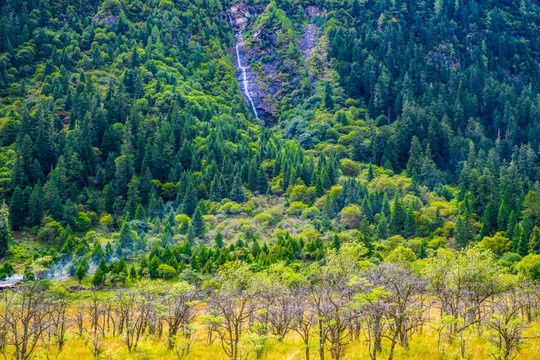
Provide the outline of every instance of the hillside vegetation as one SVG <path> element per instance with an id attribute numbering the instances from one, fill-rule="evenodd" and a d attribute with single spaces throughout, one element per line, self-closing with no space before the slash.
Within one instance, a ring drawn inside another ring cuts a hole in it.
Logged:
<path id="1" fill-rule="evenodd" d="M 0 2 L 0 285 L 25 282 L 0 294 L 0 351 L 8 358 L 57 357 L 180 358 L 335 358 L 528 358 L 537 349 L 540 265 L 540 7 L 533 1 L 297 0 L 257 0 L 238 3 L 216 0 L 29 0 Z M 235 33 L 243 39 L 240 53 L 259 120 L 239 89 Z M 28 313 L 23 304 L 36 304 L 35 334 L 20 340 L 20 323 Z"/>

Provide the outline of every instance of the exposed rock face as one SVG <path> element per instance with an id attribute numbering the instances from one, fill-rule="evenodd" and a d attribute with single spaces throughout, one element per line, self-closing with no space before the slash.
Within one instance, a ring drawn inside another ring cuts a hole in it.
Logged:
<path id="1" fill-rule="evenodd" d="M 311 22 L 313 18 L 325 16 L 326 11 L 314 6 L 307 7 L 305 14 L 309 23 L 304 29 L 303 34 L 298 34 L 296 38 L 290 36 L 290 32 L 295 30 L 288 27 L 287 20 L 266 22 L 259 20 L 259 15 L 268 17 L 267 9 L 249 6 L 243 3 L 236 3 L 230 8 L 228 15 L 235 34 L 235 47 L 232 51 L 237 69 L 237 80 L 248 105 L 259 118 L 264 120 L 268 124 L 276 121 L 283 110 L 296 104 L 304 97 L 309 95 L 309 87 L 305 88 L 305 82 L 312 83 L 319 77 L 311 69 L 310 60 L 317 56 L 319 39 L 319 26 Z"/>
<path id="2" fill-rule="evenodd" d="M 246 4 L 242 3 L 236 3 L 230 9 L 229 13 L 232 19 L 232 24 L 234 31 L 244 31 L 247 26 L 249 18 L 252 16 L 249 8 Z"/>
<path id="3" fill-rule="evenodd" d="M 244 41 L 244 34 L 241 32 L 246 28 L 250 14 L 248 7 L 242 3 L 236 3 L 227 14 L 234 32 L 235 45 L 234 49 L 235 65 L 237 70 L 236 75 L 236 79 L 242 93 L 248 105 L 252 110 L 255 117 L 264 120 L 266 117 L 260 109 L 261 99 L 259 86 L 257 84 L 255 75 L 249 65 L 250 63 L 246 56 L 246 47 Z"/>

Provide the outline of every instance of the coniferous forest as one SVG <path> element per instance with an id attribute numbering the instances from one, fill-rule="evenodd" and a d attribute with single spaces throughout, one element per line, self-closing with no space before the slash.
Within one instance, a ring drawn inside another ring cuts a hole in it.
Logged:
<path id="1" fill-rule="evenodd" d="M 540 6 L 536 0 L 244 0 L 1 0 L 0 5 L 0 353 L 4 359 L 330 359 L 531 359 L 539 356 L 540 332 Z"/>

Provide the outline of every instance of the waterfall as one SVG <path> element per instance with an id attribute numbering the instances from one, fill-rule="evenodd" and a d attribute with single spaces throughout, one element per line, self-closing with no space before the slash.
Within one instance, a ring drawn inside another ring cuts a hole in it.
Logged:
<path id="1" fill-rule="evenodd" d="M 242 74 L 242 84 L 241 89 L 243 86 L 243 92 L 248 101 L 251 106 L 253 111 L 256 118 L 259 119 L 258 113 L 255 106 L 252 98 L 249 91 L 248 85 L 248 81 L 246 73 L 246 67 L 242 66 L 242 63 L 239 48 L 240 45 L 245 45 L 243 41 L 243 36 L 241 32 L 238 32 L 235 36 L 235 48 L 236 56 L 238 67 Z M 231 16 L 229 12 L 227 12 L 228 18 L 234 33 L 234 29 Z"/>

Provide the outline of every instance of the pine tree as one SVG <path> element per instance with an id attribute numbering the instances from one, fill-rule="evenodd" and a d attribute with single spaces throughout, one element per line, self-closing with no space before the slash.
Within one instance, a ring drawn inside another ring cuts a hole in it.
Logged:
<path id="1" fill-rule="evenodd" d="M 145 221 L 146 219 L 146 213 L 144 207 L 140 204 L 139 203 L 135 212 L 135 219 L 141 221 Z"/>
<path id="2" fill-rule="evenodd" d="M 540 251 L 540 229 L 536 226 L 534 226 L 534 227 L 529 240 L 529 253 L 538 254 Z"/>
<path id="3" fill-rule="evenodd" d="M 218 249 L 219 249 L 223 248 L 224 244 L 223 239 L 223 235 L 219 232 L 218 232 L 215 237 L 215 242 Z"/>
<path id="4" fill-rule="evenodd" d="M 211 183 L 210 190 L 210 194 L 209 199 L 212 201 L 219 202 L 221 199 L 221 195 L 222 191 L 220 182 L 218 176 L 216 175 Z"/>
<path id="5" fill-rule="evenodd" d="M 529 250 L 529 242 L 526 236 L 525 231 L 522 226 L 521 229 L 519 237 L 519 242 L 517 248 L 517 253 L 522 256 L 526 256 L 528 254 Z"/>
<path id="6" fill-rule="evenodd" d="M 407 176 L 411 178 L 411 179 L 419 184 L 420 180 L 421 171 L 423 160 L 423 156 L 421 144 L 416 136 L 412 137 L 410 152 L 409 150 L 409 159 L 407 163 Z"/>
<path id="7" fill-rule="evenodd" d="M 0 206 L 0 259 L 6 256 L 9 246 L 9 242 L 11 238 L 11 231 L 9 221 L 9 210 L 4 201 Z M 4 269 L 5 271 L 5 264 Z"/>
<path id="8" fill-rule="evenodd" d="M 135 242 L 136 241 L 135 236 L 130 226 L 126 221 L 122 226 L 119 236 L 119 244 L 122 250 L 124 251 L 128 251 L 133 250 Z"/>
<path id="9" fill-rule="evenodd" d="M 92 279 L 91 284 L 95 287 L 97 287 L 103 284 L 105 279 L 104 273 L 103 273 L 102 269 L 98 267 Z"/>
<path id="10" fill-rule="evenodd" d="M 247 184 L 248 189 L 252 191 L 253 192 L 257 191 L 258 187 L 258 168 L 255 157 L 250 161 L 249 166 Z"/>
<path id="11" fill-rule="evenodd" d="M 108 272 L 108 268 L 106 264 L 105 257 L 102 257 L 98 266 L 98 269 L 101 269 L 102 273 L 105 274 Z"/>
<path id="12" fill-rule="evenodd" d="M 9 221 L 11 225 L 13 230 L 19 230 L 25 225 L 26 211 L 26 203 L 23 192 L 20 187 L 16 187 L 11 198 L 10 206 L 9 208 L 10 212 L 9 217 Z"/>
<path id="13" fill-rule="evenodd" d="M 368 170 L 367 181 L 370 182 L 375 178 L 373 169 L 372 164 L 370 164 Z"/>
<path id="14" fill-rule="evenodd" d="M 333 237 L 333 239 L 329 246 L 330 249 L 334 249 L 339 250 L 341 247 L 341 241 L 338 235 L 336 234 L 334 234 Z"/>
<path id="15" fill-rule="evenodd" d="M 230 193 L 230 199 L 234 201 L 239 203 L 243 203 L 246 200 L 244 192 L 242 188 L 242 184 L 240 178 L 238 174 L 236 174 L 233 181 Z"/>
<path id="16" fill-rule="evenodd" d="M 376 233 L 376 237 L 383 240 L 388 238 L 389 236 L 390 231 L 389 230 L 388 223 L 384 214 L 381 214 L 377 228 Z"/>
<path id="17" fill-rule="evenodd" d="M 94 262 L 96 262 L 104 256 L 104 252 L 99 241 L 96 241 L 94 244 L 93 250 L 91 256 Z"/>
<path id="18" fill-rule="evenodd" d="M 43 190 L 39 181 L 34 187 L 30 196 L 29 205 L 29 225 L 33 226 L 35 225 L 39 225 L 43 216 L 44 212 L 43 203 Z"/>
<path id="19" fill-rule="evenodd" d="M 465 216 L 466 217 L 458 216 L 454 233 L 454 237 L 456 245 L 456 247 L 461 248 L 465 247 L 472 241 L 474 236 L 468 215 L 467 213 Z"/>
<path id="20" fill-rule="evenodd" d="M 197 197 L 195 191 L 195 187 L 192 181 L 191 180 L 186 189 L 182 210 L 183 213 L 190 217 L 192 217 L 196 207 L 197 207 Z"/>
<path id="21" fill-rule="evenodd" d="M 75 274 L 79 282 L 79 284 L 86 275 L 86 271 L 83 265 L 84 264 L 79 264 L 79 265 L 76 271 L 76 274 Z"/>
<path id="22" fill-rule="evenodd" d="M 410 239 L 416 236 L 417 226 L 416 219 L 412 205 L 408 210 L 406 217 L 405 229 L 404 233 L 405 237 L 409 239 Z"/>
<path id="23" fill-rule="evenodd" d="M 60 195 L 56 195 L 52 202 L 49 212 L 50 216 L 55 220 L 60 221 L 62 220 L 64 208 L 61 200 L 59 196 Z"/>
<path id="24" fill-rule="evenodd" d="M 187 234 L 187 239 L 189 244 L 194 244 L 196 237 L 195 231 L 193 225 L 191 224 L 190 223 Z"/>
<path id="25" fill-rule="evenodd" d="M 403 235 L 405 230 L 405 226 L 407 217 L 407 212 L 405 207 L 398 194 L 396 194 L 392 207 L 390 221 L 390 231 L 392 235 Z"/>
<path id="26" fill-rule="evenodd" d="M 266 194 L 266 193 L 268 189 L 268 179 L 266 174 L 262 167 L 263 166 L 260 166 L 257 175 L 257 191 L 261 194 Z"/>
<path id="27" fill-rule="evenodd" d="M 192 226 L 196 237 L 200 238 L 204 237 L 205 233 L 205 224 L 204 220 L 200 206 L 197 206 L 197 207 L 193 215 L 192 222 Z"/>
<path id="28" fill-rule="evenodd" d="M 330 110 L 332 110 L 334 107 L 334 102 L 332 98 L 332 96 L 333 92 L 331 87 L 330 84 L 326 84 L 325 90 L 324 93 L 325 93 L 324 102 L 325 109 Z"/>

